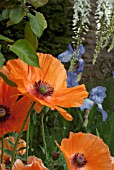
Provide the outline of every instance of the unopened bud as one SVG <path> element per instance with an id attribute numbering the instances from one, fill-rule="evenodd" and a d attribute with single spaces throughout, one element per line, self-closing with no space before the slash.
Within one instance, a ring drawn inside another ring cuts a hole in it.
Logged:
<path id="1" fill-rule="evenodd" d="M 52 158 L 55 162 L 59 157 L 61 155 L 57 152 L 53 152 L 52 154 Z"/>

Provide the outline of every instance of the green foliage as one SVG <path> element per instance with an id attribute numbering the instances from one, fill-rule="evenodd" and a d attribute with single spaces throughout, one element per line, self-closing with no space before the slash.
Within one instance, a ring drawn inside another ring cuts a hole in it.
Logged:
<path id="1" fill-rule="evenodd" d="M 0 78 L 1 76 L 3 80 L 9 85 L 14 87 L 18 86 L 16 84 L 7 78 L 7 76 L 0 72 Z"/>
<path id="2" fill-rule="evenodd" d="M 25 39 L 21 39 L 17 41 L 11 46 L 11 44 L 9 49 L 13 52 L 25 62 L 30 65 L 32 66 L 39 67 L 38 57 L 34 49 L 30 43 L 26 40 Z"/>
<path id="3" fill-rule="evenodd" d="M 32 30 L 38 37 L 39 38 L 40 38 L 44 30 L 47 26 L 47 24 L 44 18 L 43 14 L 42 14 L 38 12 L 37 11 L 35 16 L 31 14 L 28 14 L 30 18 L 30 25 Z"/>
<path id="4" fill-rule="evenodd" d="M 37 0 L 39 1 L 33 0 L 27 0 L 27 2 L 34 6 L 36 8 L 40 7 L 44 5 L 49 1 L 47 0 Z"/>
<path id="5" fill-rule="evenodd" d="M 1 4 L 3 8 L 3 9 L 1 12 L 1 25 L 6 28 L 4 29 L 4 31 L 2 27 L 1 28 L 3 35 L 0 35 L 1 45 L 1 53 L 3 53 L 3 55 L 1 54 L 3 62 L 2 60 L 1 66 L 3 65 L 4 61 L 10 59 L 10 55 L 11 55 L 11 59 L 13 58 L 17 58 L 18 55 L 19 56 L 26 62 L 34 66 L 38 66 L 37 61 L 35 54 L 35 51 L 33 53 L 33 51 L 32 47 L 34 48 L 34 50 L 36 50 L 38 49 L 38 40 L 41 36 L 42 35 L 44 30 L 47 26 L 47 22 L 46 22 L 45 18 L 42 13 L 36 11 L 37 8 L 42 6 L 46 4 L 49 1 L 45 0 L 41 0 L 33 1 L 35 0 L 30 1 L 24 0 L 26 1 L 15 1 L 15 0 L 11 2 L 9 1 L 3 1 L 5 2 Z M 9 49 L 8 48 L 8 44 L 16 41 L 12 47 L 11 45 Z M 25 52 L 25 48 L 28 47 L 27 49 L 29 50 L 28 55 L 26 50 L 26 52 Z M 21 49 L 20 52 L 21 52 L 20 55 L 19 54 L 19 48 L 18 44 L 19 44 Z M 27 41 L 24 40 L 21 45 L 21 40 L 19 39 L 26 39 Z M 13 51 L 17 56 L 13 55 L 10 51 Z M 8 58 L 6 55 L 4 54 L 8 54 Z M 27 60 L 27 58 L 29 54 L 29 58 Z M 4 6 L 5 4 L 5 8 L 4 10 Z M 32 46 L 31 48 L 30 46 L 33 45 Z M 25 56 L 26 58 L 26 59 L 24 58 Z M 4 58 L 2 57 L 5 56 Z M 34 8 L 35 6 L 35 10 Z M 23 31 L 24 29 L 24 33 Z M 11 32 L 12 30 L 12 34 Z M 7 38 L 6 36 L 7 34 Z M 13 41 L 12 39 L 13 37 Z M 20 41 L 20 45 L 19 43 Z M 23 45 L 23 49 L 22 48 Z"/>
<path id="6" fill-rule="evenodd" d="M 38 46 L 38 42 L 37 35 L 35 35 L 30 26 L 30 22 L 27 22 L 25 27 L 24 34 L 25 39 L 29 42 L 30 42 L 34 49 L 37 50 Z"/>

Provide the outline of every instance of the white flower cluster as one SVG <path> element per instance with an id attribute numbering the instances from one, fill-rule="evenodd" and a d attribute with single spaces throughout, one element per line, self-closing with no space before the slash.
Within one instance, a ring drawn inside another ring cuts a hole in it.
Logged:
<path id="1" fill-rule="evenodd" d="M 89 30 L 88 26 L 90 22 L 89 21 L 88 17 L 91 10 L 90 1 L 88 0 L 74 0 L 74 4 L 73 9 L 74 9 L 73 20 L 72 19 L 73 23 L 72 26 L 74 27 L 72 28 L 74 33 L 77 34 L 79 34 L 80 30 L 84 31 L 83 34 L 85 31 L 89 31 Z"/>
<path id="2" fill-rule="evenodd" d="M 114 1 L 114 0 L 98 0 L 97 3 L 97 7 L 95 15 L 97 26 L 97 32 L 95 33 L 98 33 L 101 28 L 102 24 L 102 21 L 104 25 L 105 24 L 106 29 L 110 24 L 110 20 L 113 8 L 113 4 L 112 1 Z"/>

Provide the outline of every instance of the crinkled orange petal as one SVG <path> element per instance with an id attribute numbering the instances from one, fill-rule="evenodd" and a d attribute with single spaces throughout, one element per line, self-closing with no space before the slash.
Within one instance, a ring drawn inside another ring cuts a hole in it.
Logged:
<path id="1" fill-rule="evenodd" d="M 7 84 L 3 81 L 4 80 L 0 78 L 0 105 L 6 105 L 6 106 L 11 108 L 12 107 L 14 106 L 16 101 L 18 97 L 19 92 L 18 91 L 16 87 L 12 87 Z"/>
<path id="2" fill-rule="evenodd" d="M 70 108 L 71 107 L 78 107 L 82 105 L 84 101 L 85 100 L 83 99 L 88 97 L 88 92 L 86 90 L 85 85 L 80 85 L 75 87 L 59 90 L 55 91 L 53 95 L 50 100 L 51 103 L 53 103 L 53 105 L 57 105 L 58 106 Z"/>
<path id="3" fill-rule="evenodd" d="M 73 120 L 73 118 L 67 111 L 62 108 L 55 106 L 55 110 L 56 108 L 60 113 L 66 120 L 71 121 Z"/>
<path id="4" fill-rule="evenodd" d="M 24 165 L 21 160 L 17 159 L 14 165 L 13 166 L 12 170 L 22 170 L 24 167 Z"/>
<path id="5" fill-rule="evenodd" d="M 39 60 L 41 71 L 41 80 L 46 82 L 53 86 L 55 90 L 63 88 L 66 88 L 67 87 L 66 78 L 66 71 L 63 64 L 59 60 L 55 58 L 50 54 L 37 53 L 39 58 Z"/>
<path id="6" fill-rule="evenodd" d="M 49 170 L 43 165 L 45 164 L 43 164 L 41 159 L 37 158 L 34 156 L 29 156 L 27 159 L 27 165 L 24 166 L 21 160 L 18 159 L 15 163 L 12 170 Z"/>
<path id="7" fill-rule="evenodd" d="M 16 123 L 14 124 L 18 124 L 17 125 L 16 131 L 19 132 L 20 132 L 20 130 L 27 114 L 30 108 L 31 104 L 32 104 L 30 99 L 27 97 L 25 96 L 23 97 L 19 100 L 18 100 L 13 108 L 12 112 L 14 113 L 11 115 L 11 119 Z M 25 130 L 27 130 L 29 121 L 30 121 L 30 117 L 27 121 L 26 125 L 24 129 Z"/>
<path id="8" fill-rule="evenodd" d="M 43 105 L 41 105 L 41 104 L 37 102 L 34 107 L 37 113 L 40 113 L 42 109 Z"/>
<path id="9" fill-rule="evenodd" d="M 56 143 L 57 145 L 63 153 L 65 157 L 67 164 L 69 170 L 72 170 L 73 168 L 73 167 L 70 160 L 71 156 L 77 154 L 75 153 L 79 153 L 83 154 L 87 161 L 87 164 L 81 169 L 86 170 L 111 170 L 112 166 L 111 165 L 110 153 L 108 147 L 103 141 L 103 140 L 96 136 L 91 134 L 77 133 L 70 133 L 70 135 L 68 139 L 64 138 L 61 143 L 61 146 Z M 79 170 L 77 167 L 75 170 Z"/>
<path id="10" fill-rule="evenodd" d="M 3 135 L 8 133 L 9 132 L 16 132 L 14 131 L 18 132 L 20 131 L 25 118 L 27 113 L 30 108 L 31 104 L 30 99 L 26 97 L 23 97 L 15 103 L 14 107 L 12 107 L 10 111 L 10 115 L 6 121 L 5 122 L 3 121 L 0 122 L 0 137 L 4 136 Z M 28 120 L 24 130 L 26 130 L 28 128 L 29 118 Z"/>

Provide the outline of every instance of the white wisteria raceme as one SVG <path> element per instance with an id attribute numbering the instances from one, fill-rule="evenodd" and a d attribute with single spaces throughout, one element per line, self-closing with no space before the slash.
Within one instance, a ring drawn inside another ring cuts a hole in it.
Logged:
<path id="1" fill-rule="evenodd" d="M 112 1 L 114 1 L 114 0 L 98 0 L 97 3 L 97 8 L 95 14 L 96 21 L 97 25 L 97 32 L 95 33 L 98 33 L 102 26 L 102 21 L 104 25 L 105 22 L 105 27 L 108 27 L 110 24 L 110 20 L 113 8 L 113 4 Z"/>
<path id="2" fill-rule="evenodd" d="M 89 31 L 89 30 L 88 26 L 90 22 L 89 21 L 88 17 L 91 10 L 90 1 L 91 0 L 80 0 L 82 1 L 78 0 L 74 0 L 74 4 L 73 9 L 74 9 L 73 20 L 72 19 L 73 23 L 72 25 L 73 27 L 72 29 L 75 35 L 73 38 L 77 39 L 78 36 L 83 33 L 83 34 L 88 31 Z"/>

